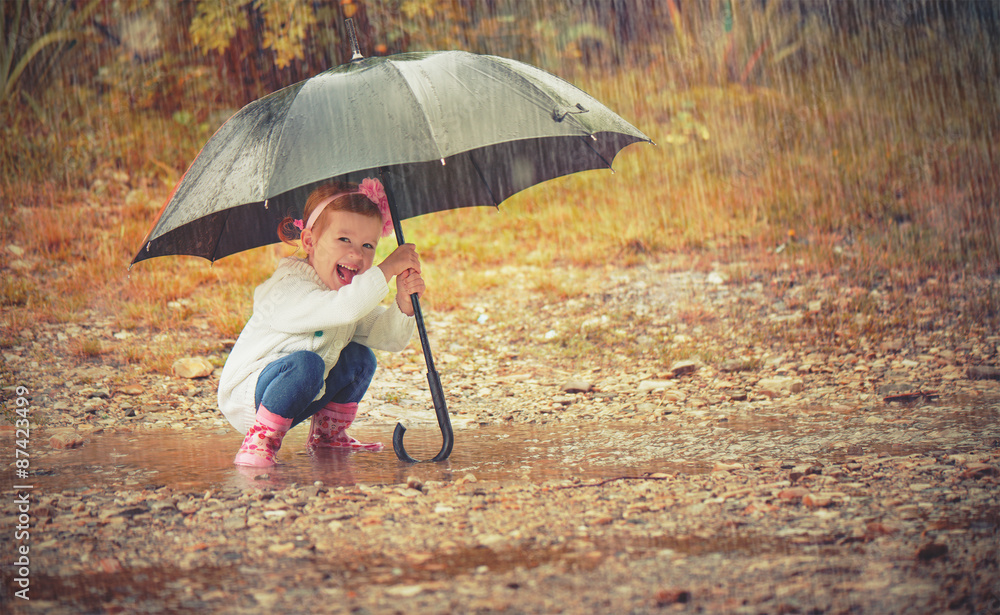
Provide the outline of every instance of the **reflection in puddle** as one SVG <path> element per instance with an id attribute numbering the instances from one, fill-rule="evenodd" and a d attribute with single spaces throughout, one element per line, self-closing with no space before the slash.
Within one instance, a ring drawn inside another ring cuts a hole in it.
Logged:
<path id="1" fill-rule="evenodd" d="M 351 433 L 363 441 L 381 441 L 388 447 L 380 453 L 325 451 L 310 455 L 305 449 L 307 429 L 295 429 L 284 439 L 278 467 L 264 470 L 235 467 L 232 462 L 243 436 L 225 427 L 212 433 L 179 431 L 94 435 L 80 449 L 51 451 L 36 465 L 37 482 L 53 490 L 120 484 L 127 489 L 160 486 L 187 489 L 282 487 L 295 483 L 305 485 L 320 481 L 329 486 L 403 483 L 413 474 L 423 481 L 451 481 L 472 472 L 479 480 L 536 482 L 573 478 L 583 480 L 661 472 L 708 473 L 717 462 L 773 460 L 843 460 L 849 446 L 857 445 L 867 454 L 903 455 L 938 450 L 974 450 L 986 438 L 997 438 L 996 419 L 1000 412 L 995 400 L 957 408 L 934 405 L 908 409 L 901 419 L 884 420 L 875 412 L 839 416 L 823 409 L 804 409 L 793 416 L 728 417 L 701 411 L 688 411 L 684 421 L 646 426 L 631 424 L 568 424 L 503 426 L 458 430 L 451 458 L 443 463 L 400 464 L 391 448 L 393 425 L 359 425 Z M 406 434 L 407 450 L 417 459 L 431 459 L 440 449 L 441 437 L 436 425 L 425 424 L 412 427 Z"/>
<path id="2" fill-rule="evenodd" d="M 391 448 L 392 426 L 357 428 L 351 433 L 363 441 L 382 441 L 387 447 L 379 453 L 322 451 L 311 454 L 305 450 L 306 430 L 293 431 L 285 438 L 279 457 L 281 464 L 274 468 L 262 469 L 233 466 L 233 459 L 242 437 L 229 429 L 221 433 L 168 432 L 94 435 L 79 449 L 52 451 L 40 465 L 41 469 L 36 481 L 50 491 L 119 482 L 126 488 L 145 488 L 168 485 L 174 488 L 200 490 L 208 488 L 303 485 L 319 481 L 330 486 L 401 483 L 414 474 L 425 480 L 449 481 L 472 473 L 480 480 L 526 480 L 534 482 L 570 478 L 588 479 L 647 472 L 696 472 L 708 469 L 704 465 L 674 463 L 666 459 L 616 461 L 617 450 L 611 445 L 595 445 L 593 428 L 563 425 L 544 429 L 529 427 L 488 428 L 458 432 L 456 448 L 445 463 L 406 464 L 399 462 Z M 409 429 L 406 436 L 407 451 L 417 459 L 431 459 L 440 448 L 440 434 L 434 425 Z M 625 431 L 607 441 L 619 441 Z M 615 430 L 602 430 L 605 438 Z"/>

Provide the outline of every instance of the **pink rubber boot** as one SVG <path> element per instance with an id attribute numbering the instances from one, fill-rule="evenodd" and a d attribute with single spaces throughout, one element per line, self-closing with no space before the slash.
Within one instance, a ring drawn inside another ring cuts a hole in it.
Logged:
<path id="1" fill-rule="evenodd" d="M 341 448 L 354 450 L 379 451 L 384 448 L 382 442 L 362 443 L 346 434 L 346 430 L 353 422 L 357 413 L 358 407 L 357 403 L 340 404 L 331 402 L 313 416 L 311 420 L 310 431 L 307 442 L 307 448 Z"/>
<path id="2" fill-rule="evenodd" d="M 291 426 L 292 419 L 279 416 L 268 411 L 262 404 L 256 414 L 256 420 L 254 424 L 247 432 L 244 440 L 234 460 L 235 465 L 258 467 L 269 467 L 276 465 L 276 454 L 280 447 L 282 439 Z"/>

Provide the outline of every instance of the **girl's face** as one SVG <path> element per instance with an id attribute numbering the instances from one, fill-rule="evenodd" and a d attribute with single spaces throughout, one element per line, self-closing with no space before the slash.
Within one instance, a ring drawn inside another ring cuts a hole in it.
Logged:
<path id="1" fill-rule="evenodd" d="M 302 244 L 308 256 L 308 262 L 316 271 L 323 282 L 332 290 L 337 290 L 351 283 L 355 276 L 365 272 L 372 267 L 382 226 L 381 220 L 352 212 L 335 210 L 326 213 L 326 226 L 318 233 L 311 229 L 303 230 L 301 237 Z"/>

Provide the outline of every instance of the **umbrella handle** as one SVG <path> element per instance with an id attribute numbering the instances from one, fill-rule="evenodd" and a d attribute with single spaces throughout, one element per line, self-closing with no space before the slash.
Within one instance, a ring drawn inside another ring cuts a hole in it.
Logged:
<path id="1" fill-rule="evenodd" d="M 451 449 L 455 442 L 455 435 L 451 427 L 451 420 L 448 415 L 448 406 L 444 400 L 444 391 L 441 387 L 441 378 L 434 367 L 434 359 L 431 355 L 431 348 L 427 338 L 427 330 L 424 326 L 424 317 L 420 310 L 420 302 L 416 293 L 410 295 L 410 299 L 413 303 L 413 314 L 417 322 L 417 331 L 420 335 L 420 344 L 424 351 L 424 360 L 427 364 L 427 382 L 431 390 L 431 399 L 434 403 L 434 412 L 437 416 L 442 438 L 441 449 L 430 461 L 444 461 L 451 453 Z M 403 445 L 403 435 L 407 432 L 402 423 L 396 423 L 396 429 L 392 433 L 392 447 L 400 461 L 404 461 L 408 463 L 417 463 L 417 460 L 410 456 Z"/>
<path id="2" fill-rule="evenodd" d="M 422 319 L 418 319 L 422 343 L 425 350 L 425 358 L 428 363 L 428 371 L 427 376 L 438 423 L 443 439 L 442 446 L 437 455 L 430 460 L 436 462 L 445 461 L 450 455 L 453 447 L 454 437 L 449 415 L 445 401 L 442 387 L 438 373 L 433 367 L 433 360 L 430 355 L 429 347 L 426 343 L 426 334 L 422 325 Z M 393 435 L 393 448 L 399 460 L 410 463 L 419 462 L 407 453 L 403 444 L 403 439 L 406 429 L 401 423 L 397 423 Z M 415 315 L 419 312 L 418 303 L 414 303 Z M 417 297 L 415 294 L 410 296 L 412 301 L 417 302 Z"/>
<path id="3" fill-rule="evenodd" d="M 418 296 L 415 292 L 410 297 L 420 340 L 427 368 L 427 377 L 439 427 L 442 433 L 443 442 L 439 453 L 431 461 L 439 462 L 448 459 L 452 451 L 454 436 L 439 375 L 435 368 Z M 389 170 L 383 167 L 378 171 L 386 194 L 397 243 L 400 247 L 405 244 L 400 221 L 396 207 L 393 193 L 388 180 Z M 393 448 L 399 460 L 410 463 L 419 462 L 406 453 L 403 440 L 406 429 L 401 423 L 397 423 L 393 436 Z"/>

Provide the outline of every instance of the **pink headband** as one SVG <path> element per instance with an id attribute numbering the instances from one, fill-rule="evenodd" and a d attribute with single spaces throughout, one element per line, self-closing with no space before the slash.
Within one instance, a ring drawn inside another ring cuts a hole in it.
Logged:
<path id="1" fill-rule="evenodd" d="M 301 230 L 311 229 L 315 222 L 326 207 L 335 200 L 341 197 L 354 194 L 362 194 L 377 206 L 383 221 L 381 236 L 386 237 L 394 231 L 388 204 L 388 199 L 383 186 L 379 180 L 374 178 L 366 178 L 360 184 L 357 191 L 339 192 L 323 200 L 316 206 L 305 224 L 301 219 L 294 221 L 294 225 Z"/>

